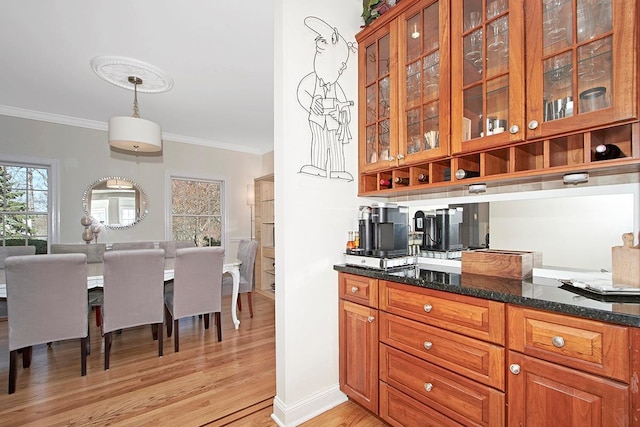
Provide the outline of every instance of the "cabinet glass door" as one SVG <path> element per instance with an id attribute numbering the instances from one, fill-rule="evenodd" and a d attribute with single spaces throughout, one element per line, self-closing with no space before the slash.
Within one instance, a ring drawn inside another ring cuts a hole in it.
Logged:
<path id="1" fill-rule="evenodd" d="M 446 17 L 449 9 L 448 0 L 439 0 L 430 2 L 423 2 L 404 13 L 400 27 L 399 68 L 402 75 L 399 82 L 400 104 L 400 129 L 398 155 L 399 163 L 409 163 L 448 155 L 449 149 L 448 145 L 450 84 L 449 75 L 449 54 L 448 39 L 441 35 L 448 34 L 448 21 L 441 18 L 442 13 Z"/>
<path id="2" fill-rule="evenodd" d="M 453 138 L 452 145 L 455 153 L 498 146 L 522 139 L 524 135 L 520 128 L 523 123 L 523 97 L 524 81 L 522 70 L 522 52 L 523 28 L 516 23 L 522 23 L 522 5 L 511 7 L 509 0 L 464 0 L 461 10 L 452 10 L 455 39 L 453 52 L 455 52 L 452 84 Z"/>
<path id="3" fill-rule="evenodd" d="M 527 76 L 531 103 L 528 107 L 527 116 L 530 136 L 545 135 L 602 125 L 636 114 L 631 108 L 632 93 L 637 90 L 637 86 L 624 81 L 633 77 L 633 67 L 625 57 L 632 56 L 633 45 L 631 33 L 624 33 L 623 28 L 628 28 L 632 32 L 636 25 L 628 23 L 627 14 L 634 20 L 636 15 L 635 2 L 631 0 L 539 0 L 532 3 L 531 12 L 527 17 L 527 26 L 533 30 L 530 45 L 534 46 L 537 39 L 542 47 L 528 52 L 529 67 L 533 74 Z M 621 109 L 617 111 L 613 108 L 617 104 Z"/>
<path id="4" fill-rule="evenodd" d="M 364 69 L 364 86 L 361 82 L 360 90 L 364 92 L 364 131 L 365 135 L 364 148 L 361 152 L 361 170 L 368 171 L 391 166 L 390 161 L 395 157 L 395 149 L 392 145 L 392 100 L 393 94 L 391 66 L 391 35 L 386 28 L 371 37 L 365 44 L 365 48 L 360 53 L 360 70 Z"/>

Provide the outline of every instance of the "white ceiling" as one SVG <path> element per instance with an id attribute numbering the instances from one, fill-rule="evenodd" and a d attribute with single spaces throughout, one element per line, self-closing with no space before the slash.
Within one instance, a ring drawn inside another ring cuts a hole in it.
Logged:
<path id="1" fill-rule="evenodd" d="M 127 57 L 146 62 L 161 69 L 173 78 L 174 86 L 170 91 L 157 94 L 137 93 L 141 117 L 161 124 L 164 139 L 194 143 L 261 154 L 273 150 L 273 0 L 112 0 L 104 1 L 70 0 L 47 1 L 37 0 L 0 0 L 0 114 L 103 129 L 111 115 L 132 115 L 133 92 L 110 84 L 96 75 L 90 65 L 91 58 L 102 55 Z"/>

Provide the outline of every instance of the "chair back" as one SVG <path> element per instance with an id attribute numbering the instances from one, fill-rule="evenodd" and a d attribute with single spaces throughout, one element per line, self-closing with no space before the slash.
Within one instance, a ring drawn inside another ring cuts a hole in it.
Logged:
<path id="1" fill-rule="evenodd" d="M 160 249 L 140 249 L 138 250 L 125 250 L 107 251 L 104 255 L 104 278 L 103 332 L 109 332 L 120 329 L 142 325 L 163 322 L 164 306 L 164 251 Z"/>
<path id="2" fill-rule="evenodd" d="M 30 245 L 32 246 L 4 246 L 0 247 L 0 269 L 5 269 L 5 262 L 6 258 L 11 256 L 30 255 L 35 255 L 36 250 L 36 246 Z"/>
<path id="3" fill-rule="evenodd" d="M 151 249 L 155 249 L 155 245 L 154 242 L 117 242 L 112 244 L 112 250 L 116 251 L 119 250 L 130 250 Z"/>
<path id="4" fill-rule="evenodd" d="M 53 341 L 87 337 L 88 333 L 88 315 L 86 254 L 60 254 L 58 255 L 40 255 L 12 256 L 5 260 L 8 311 L 9 351 Z"/>
<path id="5" fill-rule="evenodd" d="M 91 264 L 94 263 L 103 263 L 103 255 L 106 250 L 106 244 L 101 243 L 99 244 L 51 244 L 50 251 L 51 254 L 79 253 L 83 253 L 87 255 L 87 263 Z"/>
<path id="6" fill-rule="evenodd" d="M 240 284 L 239 293 L 252 292 L 255 262 L 258 245 L 258 240 L 242 240 L 239 242 L 237 258 L 242 262 L 240 269 Z"/>
<path id="7" fill-rule="evenodd" d="M 177 249 L 176 254 L 174 273 L 173 298 L 171 311 L 174 319 L 179 319 L 184 317 L 206 313 L 221 311 L 221 291 L 224 256 L 224 247 L 196 247 Z"/>
<path id="8" fill-rule="evenodd" d="M 165 258 L 176 258 L 176 250 L 184 248 L 189 248 L 197 246 L 193 241 L 180 241 L 173 240 L 169 241 L 160 241 L 159 244 L 160 249 L 165 249 Z"/>

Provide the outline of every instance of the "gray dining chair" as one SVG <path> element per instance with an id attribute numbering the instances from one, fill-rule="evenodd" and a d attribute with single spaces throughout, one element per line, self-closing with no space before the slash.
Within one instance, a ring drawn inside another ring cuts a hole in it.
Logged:
<path id="1" fill-rule="evenodd" d="M 140 249 L 138 250 L 127 250 L 107 251 L 104 255 L 104 280 L 103 287 L 104 299 L 102 313 L 103 318 L 102 325 L 104 337 L 104 370 L 109 369 L 110 361 L 110 352 L 112 344 L 112 332 L 132 327 L 151 324 L 154 338 L 158 340 L 158 355 L 162 357 L 163 351 L 162 337 L 163 333 L 164 277 L 164 251 L 160 249 Z"/>
<path id="2" fill-rule="evenodd" d="M 196 247 L 195 243 L 192 241 L 186 241 L 171 240 L 167 241 L 160 241 L 159 244 L 160 249 L 165 249 L 165 258 L 176 258 L 176 252 L 178 249 Z"/>
<path id="3" fill-rule="evenodd" d="M 237 259 L 241 261 L 240 270 L 240 275 L 238 301 L 238 308 L 242 311 L 241 294 L 246 294 L 251 318 L 253 318 L 252 294 L 254 283 L 254 272 L 256 255 L 258 246 L 258 242 L 255 240 L 240 240 L 238 246 Z M 233 281 L 230 274 L 225 274 L 223 277 L 223 286 L 226 288 L 233 286 Z"/>
<path id="4" fill-rule="evenodd" d="M 32 245 L 28 246 L 0 246 L 0 269 L 5 269 L 5 259 L 11 256 L 30 255 L 35 255 L 36 247 Z"/>
<path id="5" fill-rule="evenodd" d="M 151 249 L 155 249 L 155 245 L 154 242 L 146 241 L 140 242 L 116 242 L 112 244 L 112 250 L 116 251 L 121 250 L 128 250 Z"/>
<path id="6" fill-rule="evenodd" d="M 9 380 L 8 392 L 12 395 L 16 391 L 18 351 L 22 350 L 22 359 L 23 369 L 31 366 L 32 346 L 40 344 L 77 338 L 81 338 L 81 375 L 86 376 L 86 366 L 88 327 L 88 318 L 86 254 L 61 254 L 59 255 L 40 255 L 12 256 L 6 259 L 5 263 L 8 309 L 8 325 L 9 335 L 8 344 L 10 355 Z"/>
<path id="7" fill-rule="evenodd" d="M 222 341 L 221 318 L 221 286 L 224 255 L 224 248 L 218 247 L 199 247 L 195 248 L 183 248 L 176 251 L 173 282 L 165 286 L 165 310 L 167 336 L 171 337 L 173 330 L 174 338 L 174 351 L 179 352 L 179 319 L 190 316 L 204 315 L 204 328 L 209 329 L 209 313 L 214 313 L 217 329 L 218 341 Z"/>
<path id="8" fill-rule="evenodd" d="M 87 264 L 97 264 L 103 262 L 103 256 L 106 250 L 106 244 L 103 243 L 91 244 L 82 243 L 84 244 L 51 244 L 50 249 L 50 254 L 80 253 L 84 253 L 87 257 Z M 95 319 L 97 328 L 101 325 L 101 317 L 102 293 L 102 289 L 92 289 L 88 291 L 88 300 L 90 308 L 95 310 Z"/>

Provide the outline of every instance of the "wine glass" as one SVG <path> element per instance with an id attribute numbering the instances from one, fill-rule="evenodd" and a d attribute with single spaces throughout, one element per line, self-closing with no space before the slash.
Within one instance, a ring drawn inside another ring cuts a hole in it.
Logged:
<path id="1" fill-rule="evenodd" d="M 565 38 L 567 34 L 567 28 L 560 25 L 561 24 L 560 15 L 562 11 L 563 0 L 544 0 L 545 12 L 545 17 L 544 24 L 548 38 L 553 41 L 556 41 Z"/>
<path id="2" fill-rule="evenodd" d="M 497 51 L 501 49 L 505 46 L 505 42 L 504 38 L 502 34 L 506 29 L 508 24 L 506 16 L 503 16 L 492 23 L 491 25 L 493 29 L 493 41 L 487 46 L 488 50 Z"/>
<path id="3" fill-rule="evenodd" d="M 577 4 L 576 13 L 577 35 L 577 42 L 583 42 L 594 37 L 595 33 L 595 22 L 592 8 L 590 4 L 586 3 L 586 0 L 578 0 Z"/>

